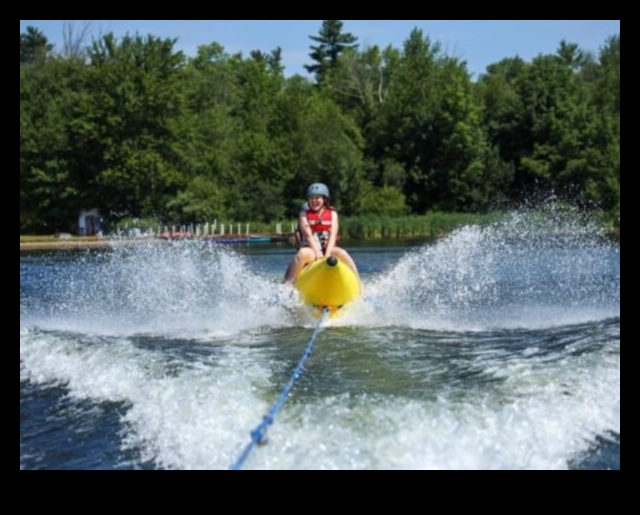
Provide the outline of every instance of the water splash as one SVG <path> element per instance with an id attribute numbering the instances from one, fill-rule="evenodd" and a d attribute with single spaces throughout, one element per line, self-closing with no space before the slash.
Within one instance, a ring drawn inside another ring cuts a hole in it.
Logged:
<path id="1" fill-rule="evenodd" d="M 620 250 L 605 238 L 594 221 L 587 216 L 565 208 L 551 206 L 541 211 L 518 211 L 493 224 L 462 227 L 442 239 L 408 251 L 389 271 L 363 278 L 366 294 L 344 310 L 343 316 L 331 321 L 329 325 L 390 326 L 443 330 L 483 330 L 501 328 L 543 328 L 620 316 Z M 47 264 L 49 268 L 33 286 L 21 277 L 21 288 L 47 288 L 36 305 L 21 305 L 21 325 L 37 322 L 37 327 L 125 335 L 145 333 L 195 338 L 221 337 L 258 329 L 312 324 L 313 320 L 304 312 L 294 291 L 281 283 L 281 278 L 261 272 L 248 257 L 226 246 L 205 246 L 191 241 L 173 245 L 143 245 L 117 248 L 99 255 L 89 253 L 72 268 L 56 270 L 56 262 Z"/>
<path id="2" fill-rule="evenodd" d="M 270 277 L 254 272 L 245 257 L 226 246 L 205 246 L 189 242 L 172 245 L 160 244 L 138 245 L 134 247 L 118 247 L 98 255 L 93 251 L 77 261 L 73 268 L 56 270 L 55 261 L 42 266 L 48 267 L 37 287 L 48 290 L 40 295 L 37 305 L 21 306 L 21 324 L 35 323 L 42 328 L 114 335 L 149 334 L 178 335 L 185 337 L 223 336 L 261 327 L 292 323 L 291 310 L 296 300 L 289 288 Z M 269 302 L 275 297 L 288 302 Z M 21 288 L 30 286 L 21 282 Z"/>
<path id="3" fill-rule="evenodd" d="M 248 468 L 322 469 L 562 469 L 605 434 L 620 431 L 619 320 L 578 325 L 582 321 L 598 321 L 620 316 L 620 254 L 588 220 L 569 212 L 551 210 L 545 213 L 518 212 L 493 225 L 464 227 L 438 241 L 407 251 L 390 270 L 364 278 L 367 297 L 332 322 L 337 327 L 327 331 L 297 390 L 271 432 L 272 442 L 255 455 Z M 224 469 L 234 462 L 256 423 L 280 392 L 303 348 L 306 319 L 292 313 L 300 305 L 278 276 L 258 273 L 251 259 L 226 246 L 142 245 L 80 255 L 76 261 L 45 255 L 21 269 L 20 382 L 60 385 L 73 401 L 118 403 L 122 445 L 159 468 Z"/>
<path id="4" fill-rule="evenodd" d="M 620 316 L 620 248 L 611 244 L 590 218 L 570 210 L 550 207 L 545 211 L 512 213 L 503 220 L 486 226 L 465 226 L 432 244 L 427 244 L 405 255 L 392 270 L 369 281 L 363 302 L 353 308 L 348 322 L 380 325 L 397 325 L 431 329 L 483 330 L 491 328 L 546 327 Z"/>

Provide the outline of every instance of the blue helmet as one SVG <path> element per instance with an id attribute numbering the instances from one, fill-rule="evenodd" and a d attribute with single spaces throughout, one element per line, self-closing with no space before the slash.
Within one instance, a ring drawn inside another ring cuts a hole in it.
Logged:
<path id="1" fill-rule="evenodd" d="M 328 198 L 330 197 L 329 189 L 325 184 L 321 183 L 315 183 L 310 185 L 307 191 L 307 198 L 318 195 Z"/>

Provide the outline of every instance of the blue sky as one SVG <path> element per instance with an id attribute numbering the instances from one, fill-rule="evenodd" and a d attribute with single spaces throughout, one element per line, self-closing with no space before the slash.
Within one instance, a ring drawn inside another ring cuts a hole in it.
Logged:
<path id="1" fill-rule="evenodd" d="M 413 28 L 418 28 L 435 43 L 439 43 L 444 54 L 466 61 L 468 69 L 475 77 L 485 72 L 486 66 L 507 57 L 519 56 L 527 62 L 540 54 L 554 54 L 562 40 L 577 44 L 583 50 L 596 54 L 610 36 L 620 34 L 620 20 L 343 20 L 343 32 L 349 32 L 358 38 L 360 48 L 376 45 L 383 48 L 389 45 L 400 50 Z M 230 55 L 240 52 L 246 57 L 252 49 L 268 53 L 277 47 L 281 47 L 286 76 L 297 74 L 308 76 L 303 66 L 310 63 L 310 46 L 316 44 L 308 37 L 318 35 L 323 20 L 20 20 L 21 34 L 30 25 L 40 29 L 57 49 L 61 51 L 65 26 L 77 34 L 86 28 L 89 42 L 111 32 L 119 38 L 127 34 L 177 39 L 174 49 L 183 51 L 187 56 L 195 56 L 198 46 L 215 42 L 220 43 Z"/>

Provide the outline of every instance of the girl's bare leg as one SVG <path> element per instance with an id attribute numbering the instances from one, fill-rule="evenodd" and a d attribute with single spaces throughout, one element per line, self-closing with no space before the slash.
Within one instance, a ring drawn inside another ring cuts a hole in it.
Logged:
<path id="1" fill-rule="evenodd" d="M 299 249 L 289 266 L 286 272 L 284 280 L 290 284 L 294 284 L 300 271 L 301 271 L 303 267 L 315 259 L 315 254 L 313 250 L 307 247 L 304 247 Z"/>

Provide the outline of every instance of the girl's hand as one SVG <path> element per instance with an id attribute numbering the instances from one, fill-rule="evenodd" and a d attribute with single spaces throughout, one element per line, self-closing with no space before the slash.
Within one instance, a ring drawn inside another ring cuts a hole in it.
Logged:
<path id="1" fill-rule="evenodd" d="M 319 251 L 316 251 L 316 260 L 321 259 L 325 256 L 323 255 L 322 251 L 317 250 Z"/>

